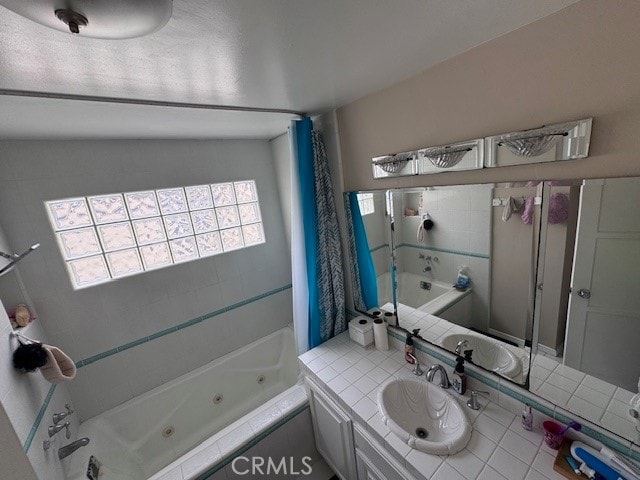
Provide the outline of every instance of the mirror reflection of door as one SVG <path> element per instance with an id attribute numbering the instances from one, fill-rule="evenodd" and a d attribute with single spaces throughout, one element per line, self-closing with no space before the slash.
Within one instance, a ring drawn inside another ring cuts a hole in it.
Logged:
<path id="1" fill-rule="evenodd" d="M 640 185 L 636 179 L 610 179 L 595 181 L 586 180 L 582 189 L 581 207 L 569 309 L 564 364 L 632 391 L 636 390 L 640 371 L 639 346 L 640 328 Z"/>
<path id="2" fill-rule="evenodd" d="M 619 178 L 615 179 L 585 180 L 580 187 L 570 187 L 568 210 L 576 212 L 575 228 L 570 223 L 565 233 L 551 225 L 547 229 L 541 302 L 537 351 L 531 370 L 531 390 L 549 401 L 640 445 L 640 422 L 632 416 L 633 399 L 639 388 L 640 366 L 638 347 L 640 340 L 640 205 L 640 178 Z M 566 237 L 563 250 L 562 235 Z"/>

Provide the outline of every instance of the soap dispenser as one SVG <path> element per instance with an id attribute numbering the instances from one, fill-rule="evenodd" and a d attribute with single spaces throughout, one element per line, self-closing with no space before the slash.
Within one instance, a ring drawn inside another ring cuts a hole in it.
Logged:
<path id="1" fill-rule="evenodd" d="M 466 391 L 466 376 L 464 372 L 464 358 L 458 356 L 456 360 L 456 365 L 452 377 L 452 382 L 451 380 L 452 388 L 459 394 L 464 394 Z"/>
<path id="2" fill-rule="evenodd" d="M 413 329 L 413 333 L 409 332 L 407 333 L 405 345 L 405 361 L 410 364 L 414 364 L 415 362 L 413 356 L 415 355 L 415 351 L 413 337 L 417 336 L 420 329 Z"/>

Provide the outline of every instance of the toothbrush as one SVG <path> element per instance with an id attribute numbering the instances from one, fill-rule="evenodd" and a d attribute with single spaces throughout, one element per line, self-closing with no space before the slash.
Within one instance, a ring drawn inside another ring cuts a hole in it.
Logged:
<path id="1" fill-rule="evenodd" d="M 562 435 L 571 428 L 572 428 L 576 431 L 580 432 L 582 427 L 580 423 L 573 421 L 571 421 L 568 425 L 563 428 L 557 435 Z"/>

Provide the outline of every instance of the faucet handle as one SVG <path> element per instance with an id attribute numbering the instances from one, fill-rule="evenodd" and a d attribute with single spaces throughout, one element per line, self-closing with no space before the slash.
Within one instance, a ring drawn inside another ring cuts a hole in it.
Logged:
<path id="1" fill-rule="evenodd" d="M 477 397 L 479 393 L 487 398 L 490 398 L 490 393 L 486 391 L 479 391 L 473 390 L 472 389 L 470 398 L 467 402 L 467 406 L 473 410 L 478 410 L 482 407 L 481 406 L 478 402 L 478 401 Z"/>
<path id="2" fill-rule="evenodd" d="M 66 437 L 68 440 L 71 436 L 70 426 L 70 422 L 66 422 L 62 425 L 58 424 L 54 425 L 48 427 L 48 434 L 50 438 L 57 434 L 60 430 L 65 429 L 66 429 Z"/>
<path id="3" fill-rule="evenodd" d="M 413 374 L 417 376 L 421 376 L 424 372 L 423 371 L 420 367 L 419 359 L 412 354 L 408 352 L 405 354 L 410 357 L 410 358 L 414 360 L 414 368 L 412 371 Z"/>
<path id="4" fill-rule="evenodd" d="M 71 408 L 70 404 L 66 403 L 68 404 L 65 404 L 66 412 L 56 413 L 54 413 L 52 417 L 54 425 L 55 424 L 56 425 L 65 418 L 73 414 L 74 412 Z"/>

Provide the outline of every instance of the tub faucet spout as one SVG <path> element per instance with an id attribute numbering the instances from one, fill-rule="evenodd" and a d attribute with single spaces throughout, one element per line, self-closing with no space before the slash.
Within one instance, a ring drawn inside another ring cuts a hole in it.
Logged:
<path id="1" fill-rule="evenodd" d="M 70 455 L 78 449 L 90 443 L 90 439 L 86 437 L 77 440 L 69 444 L 62 447 L 58 450 L 58 456 L 60 460 L 65 458 Z"/>

